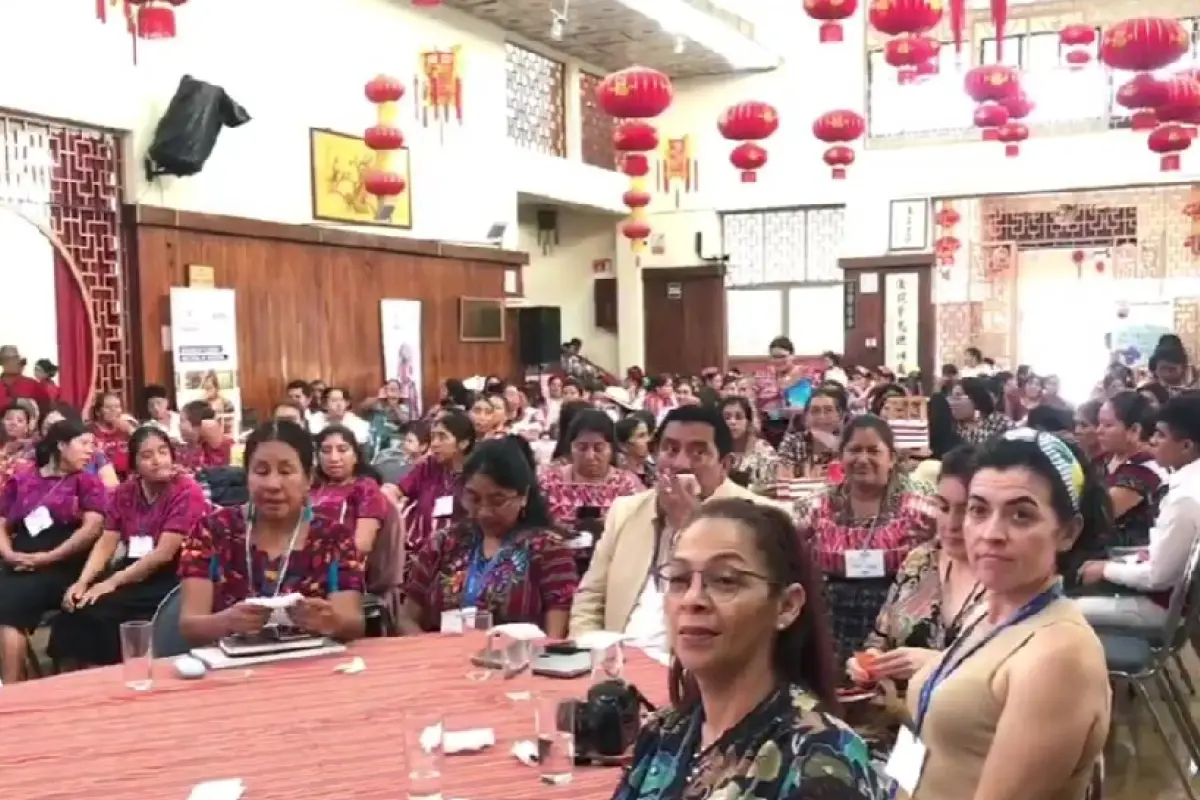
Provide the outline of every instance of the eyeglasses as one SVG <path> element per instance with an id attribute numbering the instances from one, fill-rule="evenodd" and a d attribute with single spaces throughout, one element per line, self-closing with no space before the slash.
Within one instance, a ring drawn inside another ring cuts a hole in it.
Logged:
<path id="1" fill-rule="evenodd" d="M 701 580 L 701 587 L 709 598 L 715 601 L 726 601 L 734 598 L 754 581 L 760 581 L 773 586 L 773 581 L 768 577 L 752 571 L 738 569 L 727 566 L 708 566 L 701 570 L 696 570 L 676 564 L 666 564 L 655 570 L 654 575 L 660 591 L 664 594 L 677 597 L 685 594 L 694 583 L 695 576 L 699 573 Z"/>

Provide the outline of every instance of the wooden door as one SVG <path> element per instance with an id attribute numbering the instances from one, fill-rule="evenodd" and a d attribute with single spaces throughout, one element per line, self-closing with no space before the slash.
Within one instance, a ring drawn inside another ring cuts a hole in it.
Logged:
<path id="1" fill-rule="evenodd" d="M 889 307 L 887 294 L 888 274 L 915 273 L 917 277 L 917 366 L 927 389 L 936 383 L 938 366 L 934 361 L 937 342 L 936 308 L 933 302 L 933 274 L 930 255 L 906 254 L 874 258 L 844 259 L 840 262 L 847 281 L 846 294 L 847 299 L 845 349 L 844 358 L 847 364 L 872 368 L 883 365 L 886 356 L 887 316 Z"/>
<path id="2" fill-rule="evenodd" d="M 707 367 L 725 368 L 727 343 L 724 268 L 718 265 L 688 268 L 648 269 L 642 271 L 644 300 L 645 370 L 650 375 L 665 373 L 696 375 Z"/>

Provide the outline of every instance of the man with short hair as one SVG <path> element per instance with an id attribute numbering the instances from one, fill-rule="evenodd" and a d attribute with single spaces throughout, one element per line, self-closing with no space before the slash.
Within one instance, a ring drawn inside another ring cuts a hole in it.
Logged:
<path id="1" fill-rule="evenodd" d="M 293 380 L 287 384 L 286 391 L 288 398 L 293 402 L 300 406 L 305 412 L 305 420 L 307 421 L 308 414 L 311 407 L 313 395 L 313 388 L 308 382 L 301 380 Z"/>
<path id="2" fill-rule="evenodd" d="M 227 436 L 212 406 L 205 400 L 196 400 L 186 404 L 180 411 L 180 435 L 182 442 L 176 453 L 176 462 L 189 471 L 195 472 L 205 469 L 229 466 L 231 462 L 233 441 Z"/>
<path id="3" fill-rule="evenodd" d="M 23 398 L 33 400 L 41 411 L 50 408 L 52 401 L 42 384 L 33 378 L 23 374 L 26 362 L 16 345 L 5 345 L 0 348 L 0 409 L 6 408 L 16 400 Z"/>
<path id="4" fill-rule="evenodd" d="M 663 599 L 654 574 L 667 557 L 671 541 L 688 523 L 702 503 L 712 498 L 742 498 L 758 503 L 780 505 L 752 493 L 729 480 L 727 472 L 732 456 L 733 437 L 720 411 L 709 405 L 680 406 L 668 412 L 656 433 L 654 445 L 659 476 L 654 489 L 616 499 L 609 511 L 593 559 L 577 590 L 570 616 L 571 636 L 602 630 L 626 633 L 630 642 L 661 660 L 666 658 L 667 649 Z"/>
<path id="5" fill-rule="evenodd" d="M 979 348 L 973 346 L 965 348 L 964 353 L 964 363 L 963 368 L 959 371 L 960 377 L 980 377 L 990 374 L 985 365 L 982 353 Z"/>

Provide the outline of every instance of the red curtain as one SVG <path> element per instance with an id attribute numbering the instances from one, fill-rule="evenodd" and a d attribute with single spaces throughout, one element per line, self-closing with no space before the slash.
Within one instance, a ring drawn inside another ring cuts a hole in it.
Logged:
<path id="1" fill-rule="evenodd" d="M 89 391 L 95 377 L 92 373 L 93 363 L 93 338 L 88 315 L 87 302 L 68 263 L 56 249 L 54 255 L 55 301 L 56 311 L 60 399 L 81 410 L 88 397 Z"/>

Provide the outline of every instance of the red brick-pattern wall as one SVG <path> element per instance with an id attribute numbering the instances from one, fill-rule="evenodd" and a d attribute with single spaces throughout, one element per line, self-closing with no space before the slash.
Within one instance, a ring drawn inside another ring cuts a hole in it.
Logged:
<path id="1" fill-rule="evenodd" d="M 112 133 L 57 125 L 44 125 L 48 128 L 51 159 L 50 208 L 51 226 L 69 252 L 83 279 L 95 319 L 94 341 L 98 364 L 95 389 L 120 393 L 128 403 L 131 399 L 130 356 L 125 329 L 126 288 L 121 245 L 120 203 L 123 174 L 120 137 Z"/>

